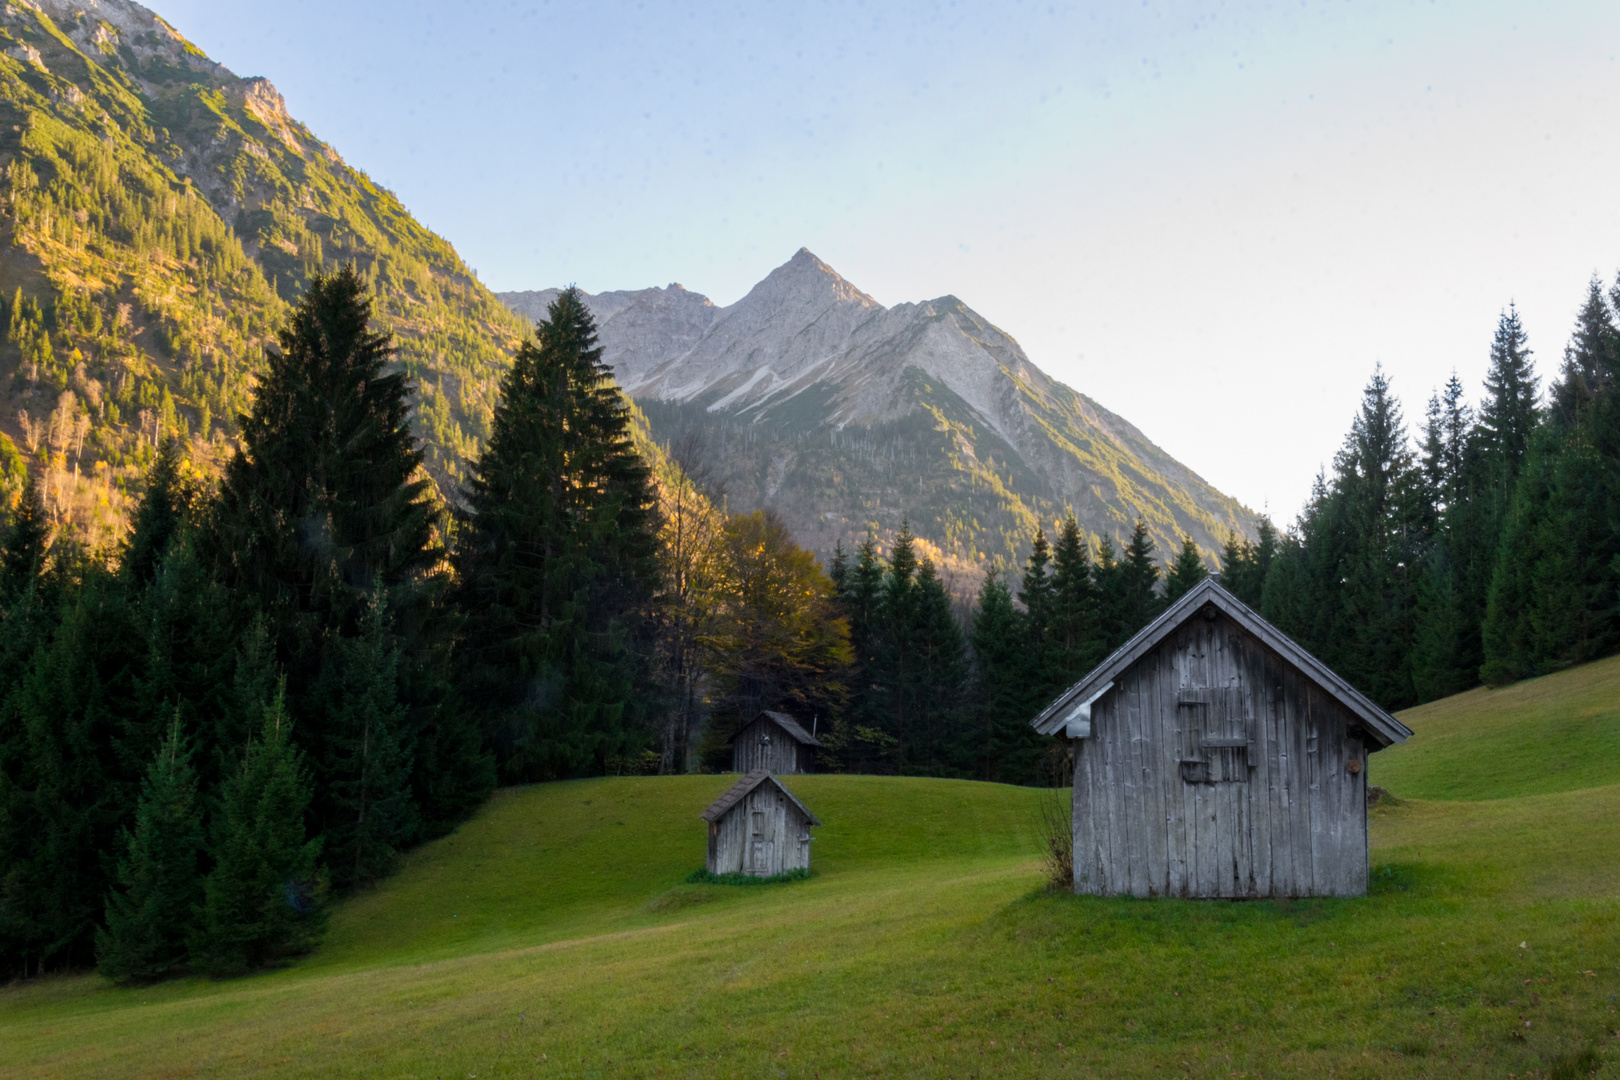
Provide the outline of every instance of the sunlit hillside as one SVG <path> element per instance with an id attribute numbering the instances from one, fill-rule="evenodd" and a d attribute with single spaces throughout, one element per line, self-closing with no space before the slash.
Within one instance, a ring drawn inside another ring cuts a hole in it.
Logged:
<path id="1" fill-rule="evenodd" d="M 401 364 L 421 388 L 415 424 L 426 442 L 429 468 L 441 482 L 457 479 L 487 434 L 500 376 L 525 324 L 491 296 L 446 241 L 419 225 L 392 193 L 355 168 L 292 116 L 268 80 L 241 78 L 210 60 L 163 19 L 127 0 L 84 6 L 48 0 L 0 11 L 0 318 L 0 483 L 18 483 L 6 461 L 19 451 L 42 473 L 52 515 L 100 542 L 113 535 L 159 437 L 178 432 L 203 464 L 225 454 L 266 345 L 312 274 L 353 261 L 376 291 L 378 323 L 396 334 Z"/>

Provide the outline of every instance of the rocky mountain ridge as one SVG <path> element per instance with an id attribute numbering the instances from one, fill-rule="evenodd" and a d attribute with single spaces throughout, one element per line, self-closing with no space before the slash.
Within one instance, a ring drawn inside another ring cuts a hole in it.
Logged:
<path id="1" fill-rule="evenodd" d="M 1043 373 L 1011 337 L 953 296 L 885 307 L 804 248 L 735 303 L 723 308 L 679 285 L 587 296 L 599 323 L 605 358 L 663 438 L 693 426 L 706 432 L 734 505 L 775 507 L 805 541 L 825 551 L 841 540 L 848 547 L 870 531 L 890 535 L 904 518 L 938 549 L 938 559 L 970 576 L 987 562 L 1021 560 L 1038 524 L 1049 527 L 1071 508 L 1092 537 L 1119 540 L 1140 515 L 1167 559 L 1187 534 L 1212 556 L 1231 530 L 1250 534 L 1255 516 L 1152 443 L 1133 425 Z M 521 314 L 540 319 L 557 290 L 496 294 Z"/>

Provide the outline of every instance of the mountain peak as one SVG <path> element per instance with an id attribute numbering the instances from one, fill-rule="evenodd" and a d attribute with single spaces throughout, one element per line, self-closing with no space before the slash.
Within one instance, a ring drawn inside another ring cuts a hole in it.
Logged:
<path id="1" fill-rule="evenodd" d="M 737 306 L 751 306 L 762 302 L 771 306 L 787 303 L 798 305 L 830 302 L 855 304 L 863 308 L 884 309 L 883 305 L 851 283 L 806 247 L 801 247 L 788 261 L 775 269 L 740 302 Z"/>

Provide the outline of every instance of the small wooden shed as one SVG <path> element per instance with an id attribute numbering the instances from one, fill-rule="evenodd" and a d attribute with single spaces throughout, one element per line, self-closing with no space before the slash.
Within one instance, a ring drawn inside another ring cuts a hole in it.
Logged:
<path id="1" fill-rule="evenodd" d="M 785 713 L 767 710 L 760 713 L 732 737 L 732 771 L 745 773 L 756 769 L 777 775 L 806 774 L 814 772 L 816 749 L 822 745 L 791 716 Z"/>
<path id="2" fill-rule="evenodd" d="M 1412 732 L 1210 579 L 1206 579 L 1055 701 L 1033 722 L 1038 731 L 1068 738 L 1073 751 L 1074 890 L 1079 894 L 1242 898 L 1363 895 L 1368 885 L 1367 755 L 1408 737 Z"/>
<path id="3" fill-rule="evenodd" d="M 768 878 L 794 869 L 809 869 L 812 826 L 822 824 L 778 779 L 762 769 L 747 773 L 700 815 L 708 824 L 707 870 L 716 874 L 735 873 Z"/>

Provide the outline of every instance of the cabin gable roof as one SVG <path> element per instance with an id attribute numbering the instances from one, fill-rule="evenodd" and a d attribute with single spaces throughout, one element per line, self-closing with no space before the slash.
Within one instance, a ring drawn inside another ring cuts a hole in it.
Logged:
<path id="1" fill-rule="evenodd" d="M 1403 742 L 1412 734 L 1408 728 L 1220 586 L 1212 577 L 1203 579 L 1156 619 L 1060 696 L 1031 723 L 1042 734 L 1056 734 L 1064 728 L 1069 711 L 1102 695 L 1120 675 L 1162 643 L 1173 631 L 1206 606 L 1213 606 L 1279 655 L 1347 709 L 1382 747 Z"/>
<path id="2" fill-rule="evenodd" d="M 714 823 L 722 819 L 736 804 L 762 784 L 768 783 L 777 788 L 814 826 L 820 826 L 821 822 L 794 794 L 772 775 L 764 770 L 754 770 L 741 778 L 699 815 L 703 820 Z"/>
<path id="3" fill-rule="evenodd" d="M 807 731 L 789 714 L 776 711 L 764 710 L 734 734 L 731 741 L 735 741 L 736 737 L 763 718 L 768 719 L 794 740 L 802 745 L 821 747 L 818 739 Z"/>

